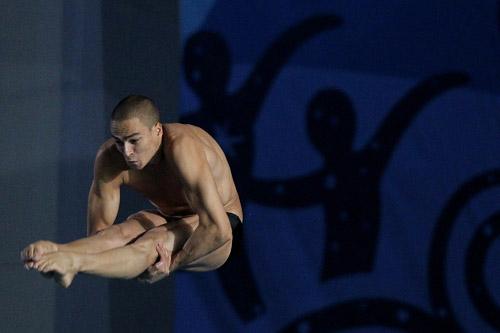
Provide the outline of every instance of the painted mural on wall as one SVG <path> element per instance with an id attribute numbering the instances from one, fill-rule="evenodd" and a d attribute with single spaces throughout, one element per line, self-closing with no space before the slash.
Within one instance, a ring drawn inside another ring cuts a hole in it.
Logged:
<path id="1" fill-rule="evenodd" d="M 219 311 L 229 318 L 220 328 L 253 331 L 313 332 L 338 331 L 353 328 L 392 328 L 410 332 L 435 331 L 467 331 L 476 326 L 500 331 L 498 290 L 492 289 L 491 278 L 498 271 L 487 268 L 500 228 L 498 203 L 479 207 L 488 213 L 477 220 L 463 249 L 455 250 L 451 240 L 464 210 L 479 197 L 490 195 L 500 184 L 500 153 L 491 142 L 478 148 L 473 135 L 466 147 L 452 148 L 467 155 L 467 150 L 479 150 L 488 156 L 462 168 L 445 171 L 453 181 L 443 182 L 427 197 L 438 197 L 444 204 L 433 203 L 439 214 L 433 218 L 430 212 L 414 212 L 428 203 L 414 201 L 427 196 L 421 183 L 404 189 L 412 194 L 389 203 L 384 200 L 398 185 L 400 174 L 412 179 L 411 169 L 424 170 L 420 176 L 435 177 L 450 161 L 452 154 L 423 159 L 419 151 L 428 139 L 456 133 L 445 129 L 439 134 L 428 121 L 433 119 L 448 126 L 477 126 L 458 119 L 446 120 L 464 98 L 475 106 L 480 98 L 475 95 L 477 71 L 441 63 L 441 71 L 428 70 L 416 79 L 393 82 L 383 74 L 369 75 L 376 78 L 367 87 L 386 95 L 365 97 L 358 83 L 365 79 L 360 73 L 348 74 L 324 63 L 305 71 L 300 67 L 318 53 L 343 52 L 335 43 L 335 34 L 353 26 L 348 17 L 337 13 L 304 16 L 292 11 L 289 24 L 266 44 L 253 62 L 233 58 L 232 46 L 246 43 L 229 39 L 219 22 L 233 7 L 220 0 L 202 29 L 190 35 L 185 42 L 183 65 L 186 84 L 182 122 L 197 124 L 215 136 L 226 153 L 245 208 L 245 223 L 235 236 L 234 250 L 226 266 L 207 277 L 179 277 L 179 303 L 184 308 L 207 306 L 207 313 Z M 395 273 L 378 269 L 388 252 L 402 252 L 405 258 L 419 258 L 419 274 L 425 281 L 394 281 Z M 398 220 L 390 215 L 426 216 L 424 224 L 411 226 L 427 237 L 420 248 L 399 248 L 401 235 L 387 233 Z M 300 260 L 280 249 L 280 239 L 309 228 L 322 232 L 289 246 L 300 254 L 311 248 L 312 255 Z M 498 98 L 491 98 L 479 118 L 480 124 L 493 123 L 493 131 L 474 130 L 471 135 L 484 132 L 489 140 L 497 136 L 499 114 L 488 110 L 499 106 Z M 188 299 L 182 297 L 182 290 L 196 286 L 196 281 L 208 282 L 214 291 Z M 449 281 L 457 276 L 463 280 L 464 294 L 453 297 L 450 293 L 456 282 Z M 392 296 L 401 288 L 415 288 L 416 299 Z M 218 322 L 214 321 L 189 326 L 216 332 Z M 213 310 L 210 300 L 216 293 L 227 305 Z M 462 263 L 463 269 L 450 278 L 450 261 Z M 384 292 L 378 291 L 376 282 L 359 289 L 360 281 L 384 282 Z M 464 318 L 456 305 L 473 309 L 475 315 Z M 369 129 L 358 125 L 364 116 L 374 117 Z M 303 263 L 316 269 L 296 274 Z M 335 294 L 338 285 L 348 286 L 341 296 Z M 370 114 L 358 105 L 373 105 Z M 256 33 L 242 38 L 258 39 L 261 28 Z M 297 82 L 284 79 L 297 72 Z M 307 275 L 302 285 L 294 281 Z M 487 96 L 498 96 L 498 92 L 487 91 Z M 181 312 L 178 327 L 184 329 Z M 456 111 L 457 118 L 468 110 Z M 382 87 L 376 87 L 374 81 L 383 82 Z M 270 13 L 279 13 L 276 8 L 269 8 Z M 295 136 L 280 131 L 296 131 Z M 358 29 L 371 29 L 366 23 Z M 386 184 L 395 184 L 389 192 Z M 443 106 L 448 112 L 437 113 Z M 268 150 L 263 156 L 259 149 Z"/>

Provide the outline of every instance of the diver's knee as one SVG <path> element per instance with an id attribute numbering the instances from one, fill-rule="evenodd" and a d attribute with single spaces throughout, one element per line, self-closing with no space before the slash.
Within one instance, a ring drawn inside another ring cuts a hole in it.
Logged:
<path id="1" fill-rule="evenodd" d="M 141 253 L 145 257 L 147 262 L 151 264 L 155 261 L 158 255 L 157 251 L 156 250 L 156 244 L 152 238 L 142 239 L 140 238 L 132 244 L 130 246 Z"/>
<path id="2" fill-rule="evenodd" d="M 127 243 L 127 239 L 120 225 L 114 225 L 102 230 L 95 235 L 100 238 L 101 238 L 102 241 L 108 243 L 111 248 L 122 246 Z"/>
<path id="3" fill-rule="evenodd" d="M 155 228 L 147 232 L 133 243 L 132 246 L 133 246 L 147 256 L 147 261 L 154 262 L 158 256 L 158 253 L 156 249 L 156 244 L 164 244 L 167 239 L 166 231 L 162 230 L 159 230 Z"/>

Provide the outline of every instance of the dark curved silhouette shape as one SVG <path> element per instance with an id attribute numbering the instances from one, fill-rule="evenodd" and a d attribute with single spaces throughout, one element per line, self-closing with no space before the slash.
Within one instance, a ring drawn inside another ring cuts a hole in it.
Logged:
<path id="1" fill-rule="evenodd" d="M 444 320 L 455 323 L 456 330 L 460 330 L 459 325 L 454 315 L 449 296 L 447 292 L 446 279 L 446 254 L 450 236 L 455 222 L 463 207 L 475 196 L 482 192 L 494 187 L 500 186 L 500 169 L 494 169 L 483 173 L 475 177 L 461 186 L 447 202 L 437 221 L 433 234 L 429 256 L 429 270 L 428 281 L 431 304 L 435 314 Z M 473 251 L 478 250 L 473 247 Z"/>
<path id="2" fill-rule="evenodd" d="M 488 292 L 484 274 L 484 265 L 486 261 L 487 251 L 495 240 L 500 236 L 500 212 L 497 212 L 480 225 L 473 237 L 467 251 L 466 266 L 466 282 L 468 291 L 473 303 L 483 319 L 489 323 L 494 328 L 500 331 L 500 307 Z"/>
<path id="3" fill-rule="evenodd" d="M 254 158 L 254 143 L 253 134 L 255 122 L 263 102 L 274 80 L 294 52 L 309 39 L 324 31 L 338 27 L 342 23 L 339 17 L 332 15 L 317 15 L 300 22 L 283 33 L 270 45 L 240 88 L 233 95 L 226 92 L 231 66 L 230 53 L 223 38 L 216 33 L 204 31 L 199 32 L 190 37 L 186 44 L 184 66 L 187 82 L 200 99 L 201 107 L 196 113 L 181 117 L 181 121 L 198 125 L 217 137 L 217 132 L 222 131 L 229 139 L 225 142 L 228 146 L 221 142 L 230 163 L 242 202 L 245 203 L 250 194 L 251 175 Z M 227 296 L 240 318 L 246 321 L 252 320 L 261 314 L 265 308 L 252 273 L 244 245 L 243 228 L 235 233 L 232 254 L 224 266 L 217 271 Z"/>
<path id="4" fill-rule="evenodd" d="M 312 204 L 323 203 L 327 222 L 324 264 L 322 279 L 326 280 L 342 275 L 372 271 L 379 229 L 380 202 L 379 193 L 380 182 L 387 165 L 398 142 L 415 117 L 432 101 L 447 91 L 465 85 L 470 79 L 465 73 L 452 72 L 432 76 L 411 89 L 390 111 L 374 135 L 360 151 L 353 151 L 352 147 L 355 131 L 355 113 L 349 97 L 339 89 L 332 88 L 319 91 L 310 102 L 307 117 L 308 131 L 311 141 L 324 157 L 324 168 L 311 174 L 282 181 L 265 181 L 257 179 L 252 180 L 252 200 L 272 206 L 304 206 Z"/>
<path id="5" fill-rule="evenodd" d="M 309 134 L 313 143 L 323 155 L 327 164 L 325 168 L 306 175 L 297 177 L 284 181 L 253 179 L 252 192 L 255 196 L 251 199 L 265 205 L 286 207 L 291 206 L 306 206 L 318 203 L 328 189 L 326 178 L 334 176 L 331 171 L 327 170 L 330 163 L 336 168 L 339 163 L 352 164 L 352 155 L 359 155 L 359 160 L 373 166 L 375 172 L 368 172 L 368 169 L 358 170 L 361 175 L 368 176 L 368 174 L 381 174 L 385 168 L 397 143 L 414 118 L 421 110 L 427 104 L 448 90 L 462 86 L 470 80 L 467 74 L 453 72 L 433 76 L 422 82 L 411 90 L 401 101 L 397 102 L 373 137 L 358 152 L 350 151 L 352 143 L 353 132 L 355 131 L 353 113 L 350 109 L 350 102 L 345 94 L 338 89 L 331 89 L 318 92 L 309 106 L 308 122 Z M 329 105 L 342 104 L 345 111 L 341 113 L 352 113 L 344 117 L 344 124 L 341 129 L 326 125 L 333 122 L 337 124 L 337 120 L 333 121 L 329 119 L 336 116 L 335 111 L 331 111 L 329 116 L 319 116 L 317 122 L 312 126 L 311 119 L 318 104 L 322 105 L 326 109 L 332 109 Z M 333 134 L 337 129 L 341 135 Z M 348 158 L 347 162 L 342 161 L 343 158 Z M 349 167 L 356 168 L 355 164 Z M 329 99 L 332 103 L 327 100 L 329 94 Z"/>
<path id="6" fill-rule="evenodd" d="M 316 333 L 335 332 L 350 329 L 375 326 L 397 329 L 402 331 L 419 333 L 424 332 L 434 332 L 438 333 L 447 332 L 454 332 L 443 322 L 433 317 L 416 307 L 396 300 L 380 298 L 375 298 L 371 299 L 362 299 L 339 303 L 304 316 L 296 320 L 284 328 L 279 332 L 286 333 L 290 333 L 294 332 L 301 333 Z"/>
<path id="7" fill-rule="evenodd" d="M 445 282 L 445 256 L 449 238 L 454 222 L 461 210 L 474 196 L 493 187 L 500 186 L 500 169 L 493 169 L 485 172 L 475 177 L 461 186 L 458 190 L 448 201 L 438 220 L 435 233 L 431 243 L 429 279 L 430 295 L 433 311 L 429 314 L 418 308 L 398 301 L 380 298 L 355 300 L 330 306 L 296 320 L 280 332 L 330 332 L 369 326 L 380 326 L 397 329 L 408 332 L 459 332 L 463 331 L 453 314 Z M 480 225 L 475 233 L 467 250 L 466 267 L 466 285 L 474 305 L 485 320 L 496 329 L 500 329 L 500 320 L 498 316 L 500 308 L 488 293 L 484 276 L 484 265 L 487 251 L 500 234 L 500 212 L 496 212 Z"/>
<path id="8" fill-rule="evenodd" d="M 471 81 L 468 74 L 461 72 L 449 72 L 446 73 L 434 75 L 426 79 L 413 88 L 399 101 L 394 105 L 382 124 L 362 151 L 370 155 L 376 154 L 376 163 L 372 163 L 381 170 L 385 168 L 396 146 L 404 132 L 409 126 L 417 114 L 427 105 L 438 97 L 450 90 L 462 87 Z"/>

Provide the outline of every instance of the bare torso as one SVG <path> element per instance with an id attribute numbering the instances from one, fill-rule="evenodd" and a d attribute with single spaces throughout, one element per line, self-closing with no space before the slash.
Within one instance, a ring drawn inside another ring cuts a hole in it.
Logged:
<path id="1" fill-rule="evenodd" d="M 121 171 L 123 184 L 142 194 L 166 216 L 184 216 L 194 214 L 186 198 L 183 185 L 176 173 L 171 156 L 172 147 L 178 139 L 184 136 L 188 136 L 201 144 L 213 178 L 215 182 L 219 196 L 226 211 L 236 214 L 243 220 L 242 208 L 226 157 L 218 144 L 210 135 L 200 128 L 191 125 L 175 123 L 163 124 L 163 133 L 162 146 L 159 153 L 150 164 L 141 170 L 134 170 L 127 168 Z M 120 154 L 112 154 L 118 159 L 116 164 L 121 166 L 125 165 L 123 158 Z M 116 149 L 111 138 L 107 143 L 110 150 Z"/>

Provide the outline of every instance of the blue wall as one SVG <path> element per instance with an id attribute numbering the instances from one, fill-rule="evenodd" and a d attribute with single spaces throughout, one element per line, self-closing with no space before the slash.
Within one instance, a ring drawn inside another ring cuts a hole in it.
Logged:
<path id="1" fill-rule="evenodd" d="M 500 286 L 497 281 L 500 244 L 496 239 L 500 231 L 499 203 L 500 193 L 500 5 L 498 1 L 355 1 L 221 1 L 181 1 L 181 24 L 184 49 L 181 121 L 199 124 L 213 134 L 221 143 L 229 159 L 245 209 L 244 227 L 237 232 L 235 248 L 229 262 L 218 272 L 176 275 L 176 332 L 275 332 L 279 331 L 320 332 L 348 329 L 359 332 L 385 332 L 392 328 L 411 332 L 434 331 L 492 332 L 499 329 Z"/>

